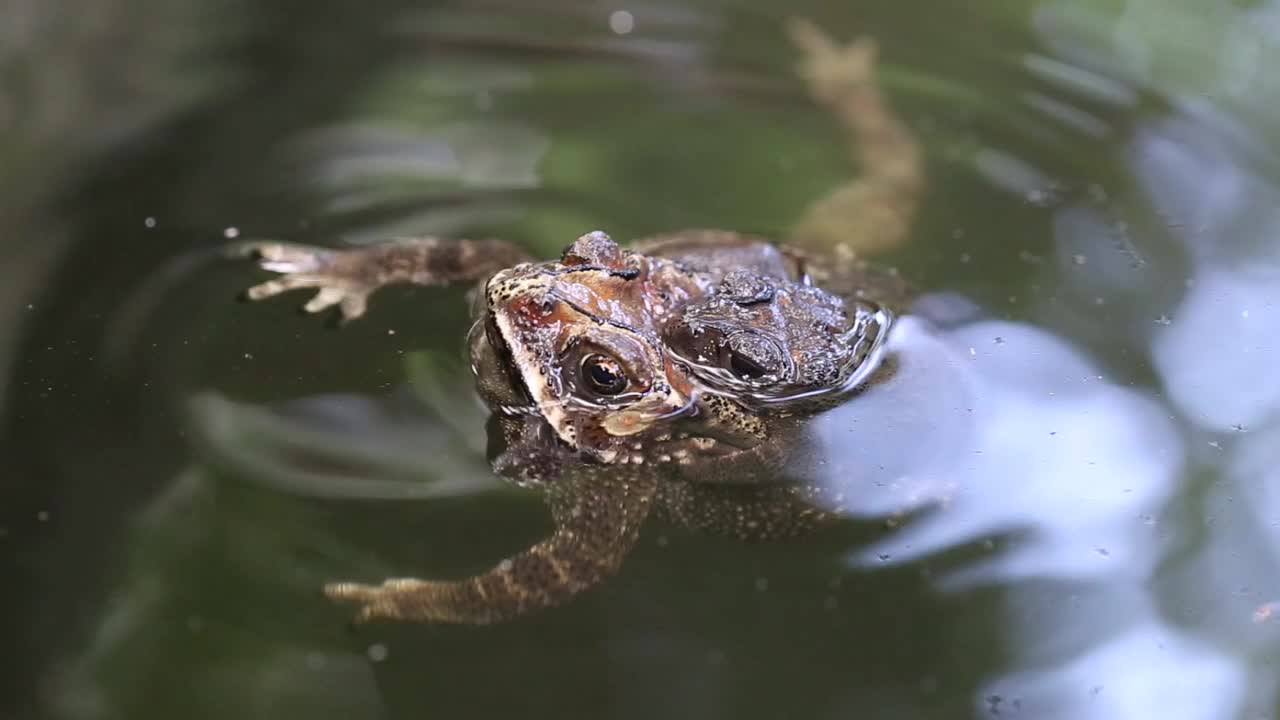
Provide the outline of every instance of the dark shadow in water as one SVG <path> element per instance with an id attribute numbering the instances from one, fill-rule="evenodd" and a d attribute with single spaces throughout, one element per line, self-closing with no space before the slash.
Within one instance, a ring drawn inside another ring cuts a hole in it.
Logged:
<path id="1" fill-rule="evenodd" d="M 0 452 L 6 459 L 0 517 L 8 548 L 0 572 L 7 587 L 29 590 L 4 593 L 0 624 L 11 661 L 0 679 L 0 716 L 23 717 L 36 713 L 42 691 L 51 690 L 48 661 L 84 643 L 98 617 L 107 580 L 117 569 L 128 512 L 172 477 L 187 456 L 167 382 L 172 379 L 174 356 L 156 356 L 140 346 L 136 363 L 119 374 L 103 375 L 105 331 L 119 301 L 169 260 L 200 245 L 222 241 L 207 230 L 231 224 L 222 218 L 252 216 L 264 232 L 285 232 L 307 215 L 303 197 L 260 192 L 262 178 L 244 177 L 279 140 L 340 111 L 374 68 L 385 62 L 394 48 L 380 41 L 382 19 L 408 4 L 382 0 L 363 4 L 289 2 L 225 4 L 230 42 L 202 61 L 219 68 L 239 71 L 231 92 L 208 99 L 144 137 L 97 160 L 85 181 L 59 189 L 58 213 L 71 238 L 69 255 L 44 286 L 28 317 L 28 331 L 15 351 L 24 361 L 9 392 Z M 159 322 L 196 326 L 208 318 L 170 307 Z"/>

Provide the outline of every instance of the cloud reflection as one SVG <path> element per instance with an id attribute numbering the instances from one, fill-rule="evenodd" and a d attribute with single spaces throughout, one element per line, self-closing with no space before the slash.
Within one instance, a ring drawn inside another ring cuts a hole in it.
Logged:
<path id="1" fill-rule="evenodd" d="M 886 385 L 819 418 L 814 435 L 824 464 L 814 467 L 815 480 L 843 495 L 863 514 L 883 516 L 937 506 L 852 558 L 855 563 L 908 562 L 964 544 L 1016 533 L 1020 539 L 984 560 L 942 575 L 946 586 L 1047 577 L 1095 580 L 1115 576 L 1144 577 L 1158 559 L 1151 526 L 1154 514 L 1168 498 L 1182 466 L 1181 440 L 1160 405 L 1146 395 L 1112 384 L 1077 351 L 1057 337 L 1028 325 L 991 321 L 940 330 L 922 319 L 908 317 L 899 324 L 891 341 L 900 369 Z"/>

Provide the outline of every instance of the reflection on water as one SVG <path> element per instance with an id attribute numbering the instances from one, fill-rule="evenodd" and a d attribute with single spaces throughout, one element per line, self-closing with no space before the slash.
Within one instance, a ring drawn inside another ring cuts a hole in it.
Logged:
<path id="1" fill-rule="evenodd" d="M 263 85 L 166 128 L 168 133 L 77 169 L 88 190 L 40 186 L 56 169 L 0 168 L 0 188 L 30 185 L 19 198 L 66 197 L 57 231 L 68 238 L 69 260 L 23 313 L 30 330 L 11 360 L 4 447 L 12 469 L 0 490 L 0 544 L 17 591 L 1 632 L 22 664 L 1 681 L 0 714 L 77 718 L 509 716 L 1271 718 L 1280 704 L 1274 671 L 1280 579 L 1280 344 L 1280 194 L 1274 28 L 1280 3 L 1040 1 L 1019 9 L 812 8 L 840 36 L 868 31 L 882 42 L 886 88 L 928 142 L 930 188 L 912 247 L 885 259 L 930 292 L 894 330 L 895 377 L 812 424 L 815 453 L 791 473 L 855 500 L 846 526 L 793 543 L 743 545 L 655 526 L 617 579 L 569 607 L 495 629 L 377 626 L 351 632 L 316 590 L 334 577 L 466 576 L 546 533 L 539 500 L 497 484 L 484 459 L 483 416 L 458 353 L 468 320 L 462 291 L 420 290 L 379 296 L 370 317 L 337 333 L 292 314 L 287 302 L 248 309 L 229 300 L 249 279 L 242 268 L 196 261 L 233 226 L 246 234 L 359 244 L 399 233 L 496 234 L 549 255 L 583 230 L 602 226 L 621 239 L 690 225 L 782 233 L 803 206 L 849 173 L 830 127 L 796 87 L 772 6 L 748 3 L 516 6 L 493 1 L 427 10 L 386 3 L 376 24 L 321 3 L 294 48 L 284 33 L 261 58 Z M 349 61 L 320 66 L 328 86 L 304 70 L 341 44 Z M 21 105 L 0 93 L 0 129 L 13 132 Z M 184 267 L 180 281 L 146 282 L 171 267 Z M 23 236 L 53 236 L 34 220 Z"/>
<path id="2" fill-rule="evenodd" d="M 939 574 L 938 580 L 950 587 L 981 581 L 1018 581 L 1042 577 L 1097 581 L 1117 575 L 1145 578 L 1157 560 L 1153 517 L 1168 499 L 1183 469 L 1181 442 L 1165 411 L 1150 398 L 1113 384 L 1066 342 L 1033 327 L 1004 322 L 979 322 L 942 333 L 931 333 L 926 324 L 910 318 L 899 325 L 893 345 L 900 368 L 883 392 L 871 393 L 820 418 L 815 425 L 825 441 L 821 481 L 868 501 L 860 505 L 867 514 L 883 516 L 915 506 L 938 505 L 937 509 L 855 555 L 856 562 L 906 562 L 965 543 L 1017 533 L 1017 542 L 975 565 Z M 874 452 L 850 442 L 850 435 L 874 440 Z M 865 418 L 875 418 L 873 429 L 859 430 Z M 864 467 L 876 467 L 877 473 L 867 476 Z"/>
<path id="3" fill-rule="evenodd" d="M 854 552 L 850 560 L 862 568 L 915 561 L 971 543 L 986 547 L 981 557 L 945 563 L 934 571 L 938 586 L 953 592 L 991 583 L 1006 588 L 1004 633 L 1015 641 L 1015 657 L 1051 664 L 1029 674 L 993 678 L 981 701 L 1005 697 L 1036 717 L 1127 717 L 1138 706 L 1160 716 L 1213 717 L 1232 696 L 1214 692 L 1193 713 L 1175 697 L 1150 691 L 1186 678 L 1186 662 L 1211 665 L 1223 684 L 1239 686 L 1243 678 L 1214 653 L 1201 658 L 1196 644 L 1163 622 L 1147 585 L 1168 543 L 1157 518 L 1186 473 L 1181 440 L 1167 410 L 1153 396 L 1116 385 L 1066 341 L 1028 325 L 983 321 L 941 331 L 913 317 L 898 325 L 892 346 L 900 368 L 888 385 L 822 417 L 815 428 L 825 448 L 818 478 L 851 497 L 865 498 L 864 511 L 880 516 L 914 510 L 924 511 L 885 539 Z M 1176 639 L 1182 661 L 1149 663 L 1139 656 Z M 1106 663 L 1139 664 L 1124 683 L 1115 683 Z M 1049 582 L 1074 588 L 1068 602 L 1043 590 Z M 1092 702 L 1090 687 L 1109 686 L 1108 703 Z M 1125 628 L 1126 639 L 1111 638 L 1115 628 Z"/>

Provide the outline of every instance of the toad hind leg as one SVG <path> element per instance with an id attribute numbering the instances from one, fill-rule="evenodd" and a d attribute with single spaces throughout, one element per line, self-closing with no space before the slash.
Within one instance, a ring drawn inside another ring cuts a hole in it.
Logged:
<path id="1" fill-rule="evenodd" d="M 796 19 L 789 22 L 788 30 L 793 42 L 804 54 L 799 70 L 814 100 L 831 111 L 853 138 L 854 155 L 862 170 L 859 177 L 813 202 L 795 226 L 789 241 L 792 246 L 840 256 L 864 256 L 896 247 L 906 239 L 924 185 L 922 151 L 911 130 L 894 113 L 876 85 L 874 75 L 877 48 L 874 41 L 865 37 L 841 48 L 808 20 Z"/>
<path id="2" fill-rule="evenodd" d="M 596 477 L 593 482 L 569 482 L 567 488 L 554 489 L 550 498 L 556 531 L 548 538 L 504 560 L 488 571 L 460 581 L 439 581 L 408 578 L 390 579 L 378 586 L 339 582 L 327 585 L 324 593 L 333 600 L 361 604 L 356 623 L 377 619 L 470 624 L 487 624 L 509 619 L 531 611 L 560 605 L 614 573 L 635 542 L 641 525 L 649 511 L 654 493 L 654 482 L 644 479 L 619 480 Z"/>
<path id="3" fill-rule="evenodd" d="M 234 254 L 254 258 L 263 269 L 281 273 L 281 277 L 251 287 L 245 294 L 250 300 L 259 300 L 300 288 L 317 288 L 317 292 L 302 309 L 313 314 L 337 304 L 345 321 L 363 316 L 369 295 L 382 287 L 393 284 L 442 285 L 480 280 L 499 270 L 529 259 L 525 252 L 512 244 L 496 240 L 452 240 L 424 237 L 392 241 L 361 248 L 339 250 L 276 242 L 251 242 L 236 246 Z"/>

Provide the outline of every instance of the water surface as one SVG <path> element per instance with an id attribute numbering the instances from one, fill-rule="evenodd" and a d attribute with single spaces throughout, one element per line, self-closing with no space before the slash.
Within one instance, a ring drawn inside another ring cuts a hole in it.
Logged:
<path id="1" fill-rule="evenodd" d="M 1083 2 L 795 4 L 838 37 L 875 36 L 887 95 L 926 145 L 929 189 L 909 244 L 885 258 L 929 296 L 894 332 L 902 370 L 893 384 L 822 417 L 811 430 L 821 453 L 794 473 L 859 498 L 846 524 L 792 543 L 746 545 L 653 524 L 618 577 L 567 607 L 491 628 L 378 625 L 353 631 L 317 591 L 331 578 L 455 577 L 484 568 L 548 530 L 540 499 L 495 481 L 485 462 L 484 413 L 468 389 L 465 289 L 397 289 L 380 293 L 368 318 L 337 331 L 294 312 L 302 296 L 245 306 L 233 297 L 261 276 L 216 254 L 228 239 L 262 235 L 331 244 L 370 242 L 397 234 L 498 235 L 550 256 L 583 231 L 600 228 L 621 239 L 694 226 L 783 235 L 808 202 L 853 172 L 835 124 L 809 103 L 795 78 L 777 4 L 745 1 L 616 3 L 264 4 L 254 12 L 193 1 L 157 18 L 144 3 L 104 5 L 100 45 L 56 23 L 28 22 L 0 43 L 0 67 L 23 82 L 0 87 L 0 147 L 24 151 L 0 173 L 9 256 L 0 273 L 11 310 L 0 318 L 8 346 L 0 525 L 11 668 L 0 680 L 0 716 L 68 718 L 637 717 L 816 718 L 1267 718 L 1276 717 L 1277 485 L 1280 176 L 1275 3 Z"/>

